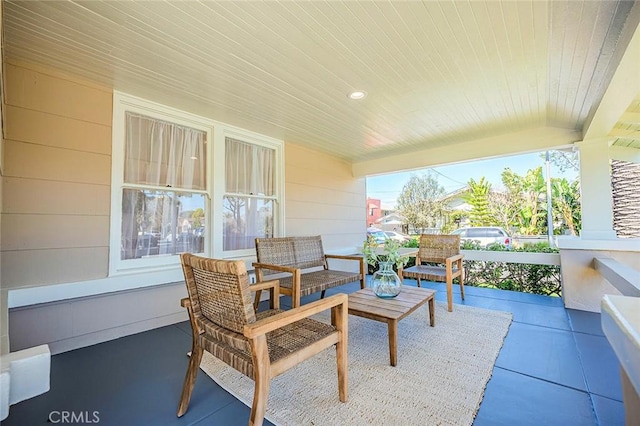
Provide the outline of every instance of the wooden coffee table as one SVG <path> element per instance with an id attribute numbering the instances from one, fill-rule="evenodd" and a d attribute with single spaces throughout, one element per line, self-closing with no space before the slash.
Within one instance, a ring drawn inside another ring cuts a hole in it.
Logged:
<path id="1" fill-rule="evenodd" d="M 413 312 L 427 301 L 428 303 L 431 328 L 435 326 L 435 313 L 434 298 L 436 291 L 431 289 L 403 286 L 399 295 L 394 298 L 388 299 L 383 299 L 376 296 L 370 288 L 366 288 L 350 294 L 348 302 L 348 313 L 357 316 L 381 322 L 386 322 L 388 326 L 390 361 L 391 366 L 397 366 L 397 330 L 398 322 Z"/>

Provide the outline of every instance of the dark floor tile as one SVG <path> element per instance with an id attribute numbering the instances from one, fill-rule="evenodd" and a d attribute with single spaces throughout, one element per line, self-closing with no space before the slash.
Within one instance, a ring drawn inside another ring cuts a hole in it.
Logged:
<path id="1" fill-rule="evenodd" d="M 570 331 L 571 328 L 564 308 L 559 307 L 545 306 L 506 300 L 502 300 L 480 297 L 468 296 L 464 303 L 493 310 L 507 311 L 513 313 L 513 321 L 515 322 Z"/>
<path id="2" fill-rule="evenodd" d="M 465 294 L 473 295 L 483 297 L 504 300 L 516 301 L 523 303 L 530 303 L 543 306 L 564 307 L 563 300 L 559 297 L 555 297 L 543 295 L 521 292 L 497 289 L 471 286 L 467 285 L 465 287 Z"/>
<path id="3" fill-rule="evenodd" d="M 585 378 L 589 391 L 598 395 L 612 399 L 622 401 L 622 394 L 620 374 L 620 365 L 618 359 L 610 345 L 606 337 L 592 335 L 580 333 L 574 333 L 575 340 L 583 367 Z"/>
<path id="4" fill-rule="evenodd" d="M 495 366 L 547 381 L 585 391 L 587 390 L 574 338 L 572 332 L 550 328 L 518 323 L 514 322 L 511 325 Z"/>
<path id="5" fill-rule="evenodd" d="M 531 301 L 540 300 L 547 301 L 554 298 L 546 296 L 532 295 L 522 297 L 520 293 L 510 291 L 480 288 L 465 286 L 465 300 L 462 301 L 458 286 L 454 286 L 453 303 L 479 307 L 492 310 L 512 312 L 514 322 L 526 323 L 565 330 L 570 330 L 570 324 L 562 304 L 557 302 L 537 304 Z M 446 284 L 423 281 L 422 286 L 436 290 L 436 301 L 447 302 Z M 494 295 L 499 292 L 501 297 L 485 297 L 486 294 Z M 410 283 L 415 283 L 415 280 L 405 280 Z M 508 300 L 509 296 L 516 300 Z M 528 296 L 534 296 L 531 300 Z"/>
<path id="6" fill-rule="evenodd" d="M 473 286 L 465 285 L 465 296 L 469 295 L 502 300 L 508 300 L 545 306 L 565 307 L 561 297 L 554 297 L 521 292 Z M 426 281 L 422 281 L 422 286 L 435 289 L 446 292 L 446 284 L 437 282 Z M 460 289 L 459 285 L 454 283 L 453 288 L 454 294 L 460 293 Z M 416 280 L 406 278 L 404 282 L 412 285 L 416 285 Z"/>
<path id="7" fill-rule="evenodd" d="M 622 402 L 592 394 L 591 397 L 597 420 L 599 426 L 625 426 L 625 418 L 624 405 Z"/>
<path id="8" fill-rule="evenodd" d="M 357 291 L 361 289 L 359 281 L 340 286 L 332 288 L 327 290 L 327 295 L 335 294 L 340 293 L 351 293 Z"/>
<path id="9" fill-rule="evenodd" d="M 98 412 L 101 423 L 124 425 L 157 424 L 177 424 L 176 410 L 188 361 L 186 354 L 191 344 L 191 338 L 176 326 L 169 326 L 53 356 L 51 360 L 51 390 L 44 394 L 12 406 L 9 417 L 1 424 L 6 425 L 45 424 L 51 411 Z M 189 410 L 179 424 L 183 424 L 203 418 L 215 410 L 236 400 L 220 388 L 207 376 L 201 372 L 195 386 Z"/>
<path id="10" fill-rule="evenodd" d="M 601 325 L 601 317 L 600 313 L 589 312 L 572 309 L 565 309 L 569 318 L 571 327 L 573 331 L 595 335 L 604 336 Z"/>
<path id="11" fill-rule="evenodd" d="M 493 375 L 488 384 L 478 413 L 474 422 L 474 426 L 537 426 L 541 425 L 556 426 L 585 426 L 596 425 L 596 420 L 592 410 L 590 401 L 587 393 L 551 383 L 499 368 L 494 368 Z"/>
<path id="12" fill-rule="evenodd" d="M 241 402 L 237 400 L 236 401 L 223 408 L 194 424 L 198 426 L 245 426 L 248 424 L 250 415 L 250 407 L 248 407 Z M 274 425 L 265 418 L 264 423 L 265 426 L 272 426 Z"/>
<path id="13" fill-rule="evenodd" d="M 189 321 L 184 321 L 174 324 L 174 325 L 184 332 L 190 336 L 191 336 L 192 331 L 191 330 L 191 326 Z"/>

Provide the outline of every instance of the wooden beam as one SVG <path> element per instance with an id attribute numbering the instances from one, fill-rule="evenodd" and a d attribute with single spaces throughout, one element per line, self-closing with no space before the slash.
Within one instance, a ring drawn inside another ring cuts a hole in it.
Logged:
<path id="1" fill-rule="evenodd" d="M 598 139 L 607 135 L 635 98 L 640 92 L 640 28 L 636 27 L 633 35 L 609 85 L 606 90 L 594 114 L 585 123 L 583 127 L 583 140 Z M 633 10 L 637 13 L 637 9 Z"/>

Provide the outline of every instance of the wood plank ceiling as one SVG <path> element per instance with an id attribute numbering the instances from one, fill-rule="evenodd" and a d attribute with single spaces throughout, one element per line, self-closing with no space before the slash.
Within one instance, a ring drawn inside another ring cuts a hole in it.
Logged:
<path id="1" fill-rule="evenodd" d="M 5 58 L 51 66 L 109 87 L 341 157 L 351 163 L 547 126 L 581 131 L 601 99 L 638 22 L 637 6 L 628 1 L 457 1 L 429 2 L 291 1 L 250 2 L 238 1 L 4 1 L 4 44 Z M 628 113 L 635 132 L 640 130 L 638 102 Z M 366 99 L 352 102 L 346 94 L 355 89 L 368 91 Z M 629 128 L 619 128 L 621 141 L 630 138 Z"/>

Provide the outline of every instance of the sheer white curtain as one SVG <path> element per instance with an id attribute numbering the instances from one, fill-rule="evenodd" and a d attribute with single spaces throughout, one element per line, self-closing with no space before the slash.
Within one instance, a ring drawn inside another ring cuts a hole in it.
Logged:
<path id="1" fill-rule="evenodd" d="M 224 200 L 225 214 L 223 246 L 225 250 L 234 250 L 252 248 L 254 238 L 259 237 L 271 236 L 273 228 L 273 200 L 269 198 L 275 195 L 275 153 L 273 149 L 226 137 L 225 180 L 226 195 Z"/>
<path id="2" fill-rule="evenodd" d="M 182 215 L 185 203 L 189 203 L 191 208 L 199 207 L 204 209 L 204 197 L 200 194 L 190 194 L 189 190 L 206 190 L 206 134 L 198 130 L 128 112 L 126 116 L 126 132 L 124 182 L 122 210 L 122 249 L 121 258 L 126 259 L 165 254 L 173 254 L 184 251 L 193 251 L 193 242 L 197 236 L 183 235 L 182 230 L 191 228 L 191 219 Z M 196 253 L 201 251 L 202 244 L 198 244 Z M 137 185 L 150 186 L 142 188 Z"/>
<path id="3" fill-rule="evenodd" d="M 269 148 L 256 145 L 230 138 L 226 138 L 226 180 L 225 184 L 227 193 L 254 195 L 269 196 L 274 195 L 274 150 Z"/>
<path id="4" fill-rule="evenodd" d="M 202 190 L 206 188 L 205 179 L 205 146 L 206 135 L 202 131 L 178 125 L 131 113 L 126 113 L 126 120 L 125 168 L 124 177 L 124 183 L 143 184 L 164 187 L 170 186 L 176 188 Z"/>

